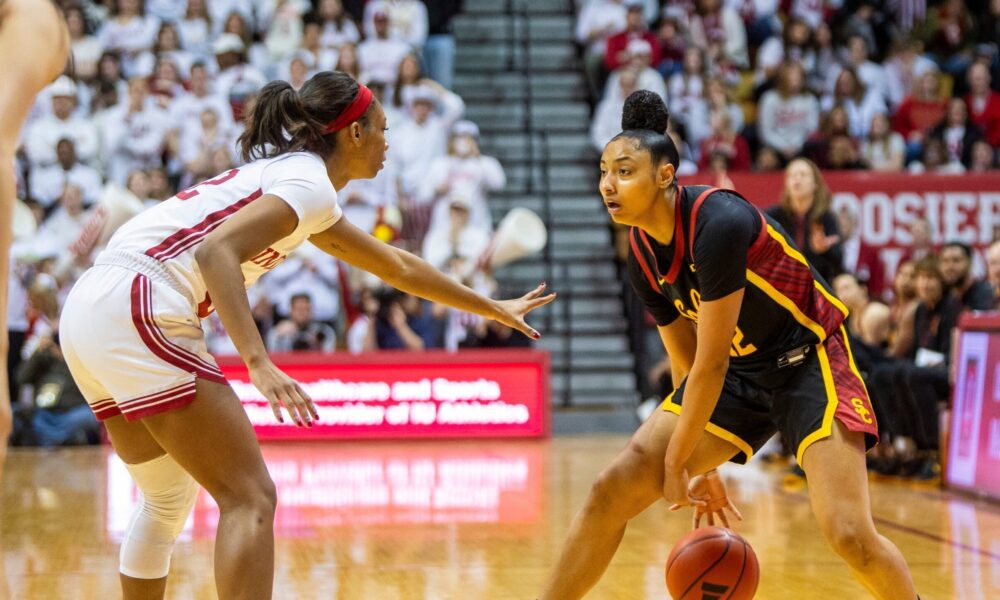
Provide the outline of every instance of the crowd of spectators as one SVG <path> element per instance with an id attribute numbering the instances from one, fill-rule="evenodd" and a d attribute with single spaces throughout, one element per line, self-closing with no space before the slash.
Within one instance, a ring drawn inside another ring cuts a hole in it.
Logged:
<path id="1" fill-rule="evenodd" d="M 744 170 L 779 170 L 796 157 L 808 157 L 822 168 L 948 173 L 979 172 L 1000 168 L 1000 54 L 1000 3 L 996 0 L 689 0 L 662 2 L 654 0 L 578 0 L 577 40 L 583 48 L 586 80 L 596 107 L 591 129 L 591 142 L 598 151 L 618 131 L 624 98 L 635 89 L 647 89 L 663 96 L 682 144 L 681 176 L 698 169 L 721 173 Z"/>
<path id="2" fill-rule="evenodd" d="M 375 179 L 350 182 L 337 196 L 347 219 L 382 240 L 422 254 L 438 267 L 488 294 L 494 285 L 482 260 L 494 231 L 487 195 L 506 186 L 500 162 L 479 152 L 479 127 L 464 118 L 465 102 L 451 90 L 455 47 L 450 21 L 462 8 L 459 0 L 62 0 L 72 42 L 72 60 L 65 73 L 39 96 L 23 132 L 16 167 L 18 187 L 9 307 L 11 396 L 17 404 L 15 442 L 48 445 L 93 441 L 97 428 L 61 357 L 57 342 L 60 301 L 117 227 L 134 214 L 204 180 L 241 164 L 234 145 L 258 90 L 271 79 L 285 79 L 297 90 L 316 71 L 336 69 L 347 72 L 371 88 L 387 113 L 389 150 L 385 167 Z M 401 295 L 307 244 L 262 279 L 249 293 L 256 320 L 269 349 L 275 352 L 443 348 L 520 345 L 526 341 L 478 318 Z M 216 316 L 203 322 L 210 350 L 221 355 L 236 351 Z"/>

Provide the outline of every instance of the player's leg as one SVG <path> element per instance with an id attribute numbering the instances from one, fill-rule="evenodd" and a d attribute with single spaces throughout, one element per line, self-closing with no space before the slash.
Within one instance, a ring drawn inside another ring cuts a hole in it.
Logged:
<path id="1" fill-rule="evenodd" d="M 851 431 L 835 419 L 831 436 L 810 445 L 804 452 L 802 466 L 806 473 L 812 507 L 824 536 L 832 547 L 848 564 L 859 581 L 879 599 L 912 600 L 917 597 L 910 572 L 903 556 L 895 545 L 877 532 L 872 518 L 865 461 L 864 433 Z"/>
<path id="2" fill-rule="evenodd" d="M 120 415 L 104 421 L 116 453 L 127 466 L 142 494 L 142 498 L 129 522 L 120 552 L 120 578 L 124 600 L 158 600 L 164 597 L 166 585 L 166 574 L 175 539 L 187 518 L 198 488 L 192 479 L 177 466 L 163 464 L 172 461 L 140 421 L 128 422 Z"/>
<path id="3" fill-rule="evenodd" d="M 0 230 L 0 363 L 5 365 L 8 349 L 6 312 L 9 255 L 12 233 L 10 226 L 15 198 L 14 155 L 21 127 L 38 92 L 54 78 L 64 66 L 69 45 L 65 27 L 55 7 L 49 3 L 27 2 L 23 0 L 6 0 L 0 3 L 0 56 L 4 57 L 4 65 L 0 75 L 0 223 L 6 224 Z M 11 429 L 11 411 L 6 368 L 0 374 L 0 474 L 5 460 L 7 440 Z"/>
<path id="4" fill-rule="evenodd" d="M 573 521 L 559 559 L 552 572 L 541 597 L 545 600 L 580 598 L 597 583 L 609 564 L 621 541 L 628 521 L 640 513 L 662 496 L 664 457 L 679 416 L 665 410 L 657 410 L 636 432 L 626 447 L 598 477 L 592 486 L 584 505 Z M 711 470 L 736 455 L 740 450 L 731 443 L 706 432 L 700 440 L 686 466 L 691 476 Z"/>
<path id="5" fill-rule="evenodd" d="M 234 392 L 228 386 L 197 379 L 196 400 L 186 407 L 146 417 L 141 420 L 158 444 L 214 498 L 220 510 L 215 552 L 215 573 L 219 598 L 270 598 L 272 593 L 274 562 L 273 520 L 276 502 L 275 488 L 263 460 L 255 434 L 244 410 Z"/>

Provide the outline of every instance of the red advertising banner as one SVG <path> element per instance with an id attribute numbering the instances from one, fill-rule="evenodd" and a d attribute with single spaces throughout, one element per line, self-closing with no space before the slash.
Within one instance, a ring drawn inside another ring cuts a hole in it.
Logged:
<path id="1" fill-rule="evenodd" d="M 906 247 L 913 241 L 908 227 L 919 217 L 926 217 L 930 225 L 932 241 L 937 244 L 955 240 L 971 245 L 977 252 L 976 266 L 980 273 L 985 263 L 982 253 L 993 240 L 1000 221 L 1000 173 L 952 175 L 917 175 L 886 173 L 841 171 L 824 173 L 824 178 L 833 195 L 833 211 L 846 207 L 856 214 L 861 242 L 878 249 L 890 282 Z M 756 204 L 765 207 L 779 202 L 783 185 L 783 173 L 734 173 L 729 174 L 737 191 Z M 707 182 L 696 176 L 691 181 Z"/>
<path id="2" fill-rule="evenodd" d="M 503 528 L 490 532 L 495 536 L 534 536 L 545 505 L 543 491 L 546 443 L 535 440 L 500 440 L 476 443 L 452 441 L 446 444 L 399 442 L 355 444 L 270 444 L 262 446 L 264 458 L 279 495 L 274 529 L 284 537 L 357 536 L 356 526 L 399 526 L 445 523 L 503 524 Z M 120 543 L 140 495 L 123 462 L 110 450 L 106 455 L 106 500 L 104 516 L 106 532 L 111 541 Z M 205 490 L 200 490 L 193 512 L 184 527 L 180 540 L 212 538 L 216 533 L 220 509 Z"/>
<path id="3" fill-rule="evenodd" d="M 260 440 L 390 438 L 520 437 L 540 437 L 549 433 L 549 358 L 547 353 L 531 350 L 469 350 L 456 353 L 441 351 L 407 352 L 386 352 L 356 355 L 312 353 L 274 354 L 271 358 L 282 370 L 299 383 L 315 402 L 320 418 L 313 427 L 299 428 L 286 417 L 284 424 L 277 422 L 269 405 L 249 379 L 246 367 L 238 357 L 219 357 L 219 366 L 244 406 Z"/>
<path id="4" fill-rule="evenodd" d="M 955 384 L 953 388 L 952 408 L 948 456 L 945 477 L 948 485 L 1000 499 L 1000 314 L 977 315 L 964 314 L 960 322 L 959 345 Z"/>

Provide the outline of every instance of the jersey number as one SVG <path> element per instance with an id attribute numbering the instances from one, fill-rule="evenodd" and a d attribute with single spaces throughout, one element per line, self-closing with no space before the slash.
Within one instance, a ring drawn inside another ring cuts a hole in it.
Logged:
<path id="1" fill-rule="evenodd" d="M 214 179 L 206 180 L 194 186 L 176 194 L 176 197 L 181 200 L 188 200 L 198 195 L 199 191 L 196 188 L 202 185 L 220 185 L 230 180 L 235 177 L 239 170 L 240 169 L 234 168 Z"/>
<path id="2" fill-rule="evenodd" d="M 751 343 L 745 341 L 745 335 L 738 326 L 735 329 L 731 345 L 730 352 L 730 357 L 741 357 L 750 355 L 757 351 L 757 347 Z M 675 299 L 674 304 L 679 314 L 696 323 L 698 322 L 698 310 L 700 306 L 700 293 L 696 290 L 691 289 L 690 293 L 693 309 L 688 310 L 680 299 Z"/>

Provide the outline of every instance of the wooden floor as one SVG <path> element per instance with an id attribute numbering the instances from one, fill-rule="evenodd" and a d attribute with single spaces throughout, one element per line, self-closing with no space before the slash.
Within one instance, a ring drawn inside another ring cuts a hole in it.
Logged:
<path id="1" fill-rule="evenodd" d="M 276 598 L 333 598 L 350 600 L 535 598 L 558 551 L 570 519 L 580 505 L 593 478 L 624 444 L 625 437 L 562 437 L 542 442 L 454 442 L 267 445 L 265 455 L 278 488 Z M 118 544 L 136 496 L 124 467 L 107 448 L 12 452 L 8 459 L 2 493 L 3 594 L 19 599 L 120 598 L 117 579 Z M 873 481 L 872 500 L 881 531 L 900 546 L 911 567 L 923 599 L 1000 599 L 1000 507 L 935 490 L 889 481 Z M 763 569 L 758 599 L 851 599 L 868 597 L 817 535 L 803 482 L 787 479 L 781 469 L 755 465 L 726 469 L 731 490 L 747 521 L 738 529 L 755 548 Z M 688 529 L 689 517 L 667 512 L 662 501 L 633 522 L 611 567 L 590 598 L 631 600 L 666 598 L 662 567 L 673 543 Z M 168 597 L 178 599 L 215 598 L 211 556 L 218 509 L 203 492 L 174 554 Z"/>

